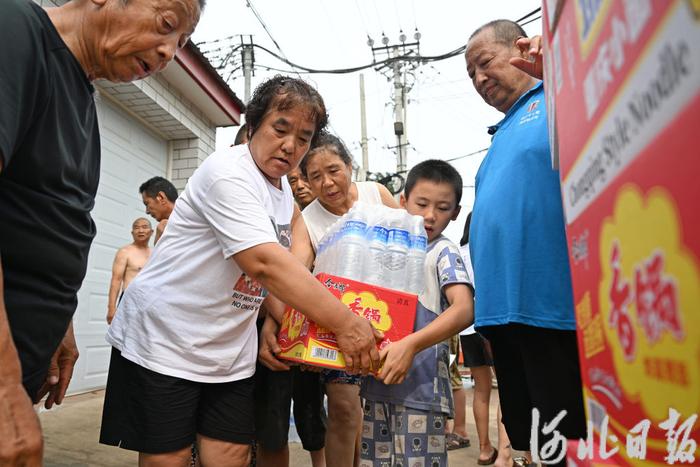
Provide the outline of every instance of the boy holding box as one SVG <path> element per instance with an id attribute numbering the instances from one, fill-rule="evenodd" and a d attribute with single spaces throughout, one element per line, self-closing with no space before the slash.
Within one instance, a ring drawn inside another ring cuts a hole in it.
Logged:
<path id="1" fill-rule="evenodd" d="M 447 466 L 447 453 L 445 439 L 445 425 L 447 416 L 454 410 L 448 371 L 449 351 L 447 340 L 473 322 L 473 298 L 470 280 L 456 245 L 441 234 L 449 223 L 459 215 L 462 186 L 461 176 L 449 163 L 439 160 L 427 160 L 415 166 L 408 174 L 404 193 L 401 197 L 401 204 L 410 214 L 423 216 L 429 244 L 425 264 L 425 288 L 420 295 L 416 313 L 415 332 L 383 349 L 380 355 L 385 364 L 376 378 L 366 378 L 362 385 L 361 395 L 365 398 L 360 467 L 379 467 L 399 465 L 413 465 L 417 461 L 424 466 Z"/>

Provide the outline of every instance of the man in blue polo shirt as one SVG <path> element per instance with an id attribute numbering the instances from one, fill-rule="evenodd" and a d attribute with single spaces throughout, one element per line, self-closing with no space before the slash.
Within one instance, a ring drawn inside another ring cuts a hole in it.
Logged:
<path id="1" fill-rule="evenodd" d="M 532 63 L 533 68 L 541 63 L 541 55 L 535 63 L 529 62 L 528 40 L 520 39 L 527 35 L 518 24 L 508 20 L 497 20 L 484 25 L 472 34 L 467 45 L 466 58 L 468 73 L 476 90 L 486 103 L 504 113 L 504 119 L 488 129 L 493 136 L 491 147 L 476 176 L 476 196 L 470 232 L 470 250 L 477 282 L 475 322 L 477 328 L 491 343 L 501 399 L 503 418 L 513 449 L 523 451 L 537 450 L 550 438 L 541 436 L 543 423 L 549 423 L 564 409 L 568 413 L 555 428 L 567 438 L 585 437 L 585 421 L 577 347 L 572 291 L 558 172 L 552 169 L 546 119 L 545 97 L 542 82 L 519 69 Z M 530 445 L 533 407 L 539 410 L 540 417 L 538 445 Z"/>

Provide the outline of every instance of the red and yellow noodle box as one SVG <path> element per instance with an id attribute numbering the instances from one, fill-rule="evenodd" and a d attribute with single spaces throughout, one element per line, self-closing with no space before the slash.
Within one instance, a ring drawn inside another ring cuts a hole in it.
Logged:
<path id="1" fill-rule="evenodd" d="M 381 348 L 413 332 L 417 300 L 417 296 L 360 282 L 322 273 L 315 276 L 322 283 L 353 312 L 369 320 L 373 326 L 384 334 L 384 339 L 377 347 Z M 278 338 L 281 349 L 279 357 L 290 361 L 334 369 L 345 369 L 345 363 L 333 333 L 309 320 L 301 313 L 291 308 L 286 309 Z"/>

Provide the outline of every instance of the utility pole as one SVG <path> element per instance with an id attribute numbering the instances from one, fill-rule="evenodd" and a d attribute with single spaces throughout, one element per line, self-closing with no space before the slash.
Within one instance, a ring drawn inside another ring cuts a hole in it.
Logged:
<path id="1" fill-rule="evenodd" d="M 254 49 L 254 45 L 252 35 L 242 35 L 238 34 L 208 42 L 202 42 L 197 45 L 202 53 L 209 61 L 223 79 L 227 83 L 240 77 L 240 71 L 242 71 L 244 79 L 244 100 L 246 104 L 249 102 L 251 93 L 251 81 L 255 71 L 254 66 L 255 62 Z"/>
<path id="2" fill-rule="evenodd" d="M 364 74 L 360 73 L 360 95 L 361 129 L 362 166 L 363 173 L 362 179 L 367 181 L 367 175 L 369 171 L 368 152 L 368 147 L 367 132 L 366 121 L 365 98 Z"/>
<path id="3" fill-rule="evenodd" d="M 405 89 L 402 78 L 401 68 L 401 64 L 397 59 L 393 64 L 394 98 L 394 133 L 396 137 L 397 145 L 397 173 L 403 173 L 406 169 L 406 144 L 407 146 L 406 135 L 407 129 L 404 122 L 405 110 Z M 394 48 L 393 53 L 394 58 L 398 58 L 398 50 Z"/>
<path id="4" fill-rule="evenodd" d="M 394 129 L 396 140 L 397 173 L 405 173 L 407 165 L 406 149 L 408 145 L 406 118 L 406 111 L 407 95 L 410 90 L 406 83 L 406 77 L 407 71 L 411 71 L 417 68 L 420 64 L 412 58 L 420 55 L 420 41 L 421 35 L 416 28 L 414 35 L 415 42 L 406 43 L 407 36 L 400 30 L 399 43 L 389 45 L 389 39 L 382 33 L 382 46 L 374 47 L 374 40 L 369 37 L 367 43 L 373 54 L 373 62 L 383 61 L 383 63 L 374 69 L 381 72 L 386 76 L 388 81 L 393 81 Z"/>
<path id="5" fill-rule="evenodd" d="M 251 78 L 253 71 L 254 58 L 253 49 L 252 36 L 248 35 L 249 42 L 245 44 L 243 35 L 241 35 L 242 59 L 242 65 L 244 77 L 244 100 L 245 104 L 249 103 L 251 95 Z"/>

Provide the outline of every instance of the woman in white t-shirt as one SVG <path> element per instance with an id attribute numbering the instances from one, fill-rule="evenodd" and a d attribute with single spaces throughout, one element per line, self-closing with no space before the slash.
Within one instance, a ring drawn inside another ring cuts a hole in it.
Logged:
<path id="1" fill-rule="evenodd" d="M 358 201 L 368 204 L 383 204 L 398 209 L 398 205 L 387 188 L 374 182 L 352 182 L 352 158 L 341 140 L 335 136 L 325 132 L 319 135 L 317 142 L 302 161 L 300 167 L 317 199 L 310 203 L 295 220 L 292 229 L 292 253 L 310 269 L 314 263 L 317 244 L 328 228 L 332 225 Z M 334 466 L 352 466 L 362 420 L 362 414 L 359 393 L 360 378 L 342 371 L 330 370 L 323 370 L 321 376 L 328 398 L 328 421 L 325 447 L 327 464 Z"/>
<path id="2" fill-rule="evenodd" d="M 253 376 L 258 349 L 255 320 L 267 290 L 337 335 L 340 348 L 355 371 L 368 371 L 370 363 L 379 364 L 375 332 L 366 320 L 352 313 L 311 275 L 307 269 L 288 251 L 294 202 L 285 175 L 298 164 L 327 122 L 326 108 L 318 92 L 301 80 L 277 76 L 258 86 L 246 110 L 250 144 L 223 149 L 209 156 L 191 176 L 148 263 L 127 289 L 106 339 L 113 346 L 102 420 L 100 442 L 140 452 L 139 465 L 188 465 L 191 444 L 196 442 L 204 466 L 226 459 L 228 465 L 247 466 L 253 434 Z"/>

